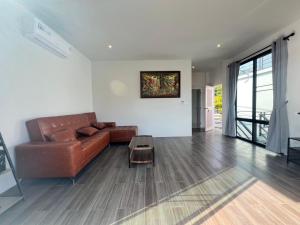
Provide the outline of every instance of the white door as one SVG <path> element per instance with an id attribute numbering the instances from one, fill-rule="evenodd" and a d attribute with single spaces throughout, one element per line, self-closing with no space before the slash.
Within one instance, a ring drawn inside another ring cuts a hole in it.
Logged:
<path id="1" fill-rule="evenodd" d="M 205 131 L 208 131 L 214 129 L 214 87 L 210 86 L 206 86 L 205 89 Z"/>

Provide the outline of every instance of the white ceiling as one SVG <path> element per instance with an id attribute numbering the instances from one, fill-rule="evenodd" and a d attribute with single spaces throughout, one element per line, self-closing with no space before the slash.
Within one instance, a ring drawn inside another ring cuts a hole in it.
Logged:
<path id="1" fill-rule="evenodd" d="M 300 0 L 294 0 L 41 0 L 18 0 L 31 10 L 34 14 L 55 30 L 68 41 L 92 60 L 124 60 L 147 59 L 192 59 L 196 67 L 209 68 L 216 62 L 222 59 L 230 57 L 243 50 L 270 34 L 300 18 Z M 222 49 L 215 48 L 218 43 L 222 43 Z M 106 47 L 112 43 L 112 50 Z"/>

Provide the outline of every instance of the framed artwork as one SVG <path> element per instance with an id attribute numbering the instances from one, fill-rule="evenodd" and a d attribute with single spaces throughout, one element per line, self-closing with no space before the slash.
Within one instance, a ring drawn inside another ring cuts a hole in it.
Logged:
<path id="1" fill-rule="evenodd" d="M 180 71 L 141 71 L 140 74 L 140 92 L 141 98 L 180 98 Z"/>

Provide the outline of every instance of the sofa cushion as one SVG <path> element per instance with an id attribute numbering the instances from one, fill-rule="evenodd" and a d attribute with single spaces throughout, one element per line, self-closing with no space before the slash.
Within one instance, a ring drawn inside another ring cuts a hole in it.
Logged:
<path id="1" fill-rule="evenodd" d="M 77 129 L 77 133 L 81 135 L 87 136 L 89 137 L 93 135 L 98 132 L 98 129 L 97 129 L 93 127 L 82 127 L 84 128 Z"/>
<path id="2" fill-rule="evenodd" d="M 100 130 L 104 129 L 106 126 L 106 124 L 101 122 L 94 122 L 96 123 L 92 123 L 92 126 Z"/>
<path id="3" fill-rule="evenodd" d="M 67 142 L 74 141 L 76 140 L 75 133 L 70 129 L 64 129 L 62 130 L 61 130 L 51 134 L 52 135 L 47 136 L 47 137 L 50 141 L 57 142 Z"/>
<path id="4" fill-rule="evenodd" d="M 47 141 L 47 135 L 48 137 L 52 134 L 58 131 L 60 131 L 66 129 L 71 129 L 76 135 L 76 130 L 82 127 L 86 127 L 90 126 L 90 123 L 86 114 L 77 114 L 75 115 L 67 115 L 63 116 L 47 117 L 39 118 L 28 121 L 26 123 L 29 133 L 31 141 Z"/>
<path id="5" fill-rule="evenodd" d="M 116 127 L 116 123 L 114 122 L 105 122 L 105 127 Z"/>
<path id="6" fill-rule="evenodd" d="M 100 152 L 109 144 L 110 138 L 109 132 L 98 132 L 98 133 L 90 137 L 85 137 L 80 139 L 81 145 L 82 143 L 82 148 L 86 155 L 88 161 L 89 160 L 91 159 Z"/>
<path id="7" fill-rule="evenodd" d="M 113 142 L 130 142 L 132 137 L 138 135 L 138 130 L 137 126 L 117 126 L 115 127 L 108 127 L 102 130 L 103 131 L 109 131 L 110 133 L 110 141 Z"/>

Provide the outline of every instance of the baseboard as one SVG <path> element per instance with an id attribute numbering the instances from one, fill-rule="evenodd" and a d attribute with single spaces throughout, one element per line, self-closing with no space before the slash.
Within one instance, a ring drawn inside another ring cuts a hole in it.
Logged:
<path id="1" fill-rule="evenodd" d="M 205 132 L 205 128 L 193 128 L 192 131 L 195 132 Z"/>

